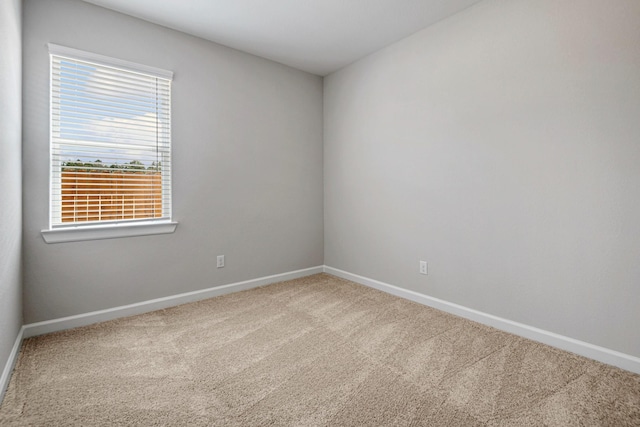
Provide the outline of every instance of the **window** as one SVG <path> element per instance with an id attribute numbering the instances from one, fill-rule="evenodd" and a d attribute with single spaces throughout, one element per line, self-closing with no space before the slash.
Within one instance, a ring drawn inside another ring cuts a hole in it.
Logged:
<path id="1" fill-rule="evenodd" d="M 108 229 L 128 230 L 123 235 L 151 234 L 155 234 L 152 225 L 173 224 L 173 228 L 157 227 L 155 231 L 172 232 L 176 224 L 171 222 L 171 72 L 49 44 L 51 72 L 51 127 L 50 226 L 44 236 L 56 241 L 56 231 L 85 229 L 84 237 L 73 237 L 62 241 L 112 237 L 121 237 Z"/>

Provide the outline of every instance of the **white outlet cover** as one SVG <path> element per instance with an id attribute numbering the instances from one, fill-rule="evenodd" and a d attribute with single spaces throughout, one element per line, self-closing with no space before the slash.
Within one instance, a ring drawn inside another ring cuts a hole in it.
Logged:
<path id="1" fill-rule="evenodd" d="M 426 261 L 420 261 L 420 265 L 419 270 L 421 274 L 423 274 L 427 275 L 428 273 L 428 266 Z"/>

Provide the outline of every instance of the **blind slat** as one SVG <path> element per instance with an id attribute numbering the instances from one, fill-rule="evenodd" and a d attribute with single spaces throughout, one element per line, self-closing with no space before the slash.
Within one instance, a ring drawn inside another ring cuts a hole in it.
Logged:
<path id="1" fill-rule="evenodd" d="M 169 150 L 167 140 L 160 144 L 155 144 L 154 141 L 150 141 L 146 144 L 138 144 L 131 142 L 124 141 L 120 142 L 112 141 L 86 140 L 78 140 L 62 138 L 59 138 L 61 147 L 71 150 L 76 148 L 90 147 L 107 149 L 106 152 L 114 152 L 113 150 L 121 149 L 121 154 L 125 153 L 124 157 L 129 157 L 126 150 L 138 150 L 143 151 L 148 150 L 152 152 L 156 152 L 156 149 L 168 153 Z"/>
<path id="2" fill-rule="evenodd" d="M 134 86 L 115 86 L 102 81 L 84 82 L 62 80 L 61 82 L 53 84 L 54 96 L 64 93 L 68 94 L 79 87 L 84 89 L 88 93 L 98 96 L 107 96 L 111 97 L 118 96 L 122 96 L 132 100 L 137 100 L 147 102 L 150 100 L 157 100 L 163 102 L 167 102 L 170 94 L 159 91 L 151 90 Z"/>
<path id="3" fill-rule="evenodd" d="M 154 121 L 136 122 L 132 123 L 123 118 L 121 119 L 114 119 L 118 126 L 128 131 L 128 130 L 147 133 L 159 131 L 163 133 L 163 137 L 169 138 L 168 129 L 158 128 L 156 123 Z M 53 117 L 59 120 L 62 116 L 66 122 L 67 126 L 75 128 L 82 126 L 93 126 L 96 128 L 109 129 L 113 128 L 113 124 L 106 125 L 108 124 L 101 123 L 101 116 L 93 116 L 93 118 L 78 117 L 78 115 L 72 116 L 68 114 L 66 115 Z"/>
<path id="4" fill-rule="evenodd" d="M 96 112 L 107 115 L 115 113 L 123 114 L 127 116 L 143 116 L 149 113 L 155 113 L 160 110 L 155 108 L 143 108 L 130 104 L 110 102 L 101 102 L 97 99 L 89 100 L 81 99 L 78 97 L 68 97 L 64 98 L 54 98 L 52 101 L 53 106 L 59 111 L 60 115 L 68 114 L 72 114 L 77 111 L 81 112 L 86 111 L 92 113 Z"/>

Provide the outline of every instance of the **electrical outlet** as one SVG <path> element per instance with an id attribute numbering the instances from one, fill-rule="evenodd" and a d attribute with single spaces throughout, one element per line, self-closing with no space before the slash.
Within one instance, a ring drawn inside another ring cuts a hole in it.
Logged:
<path id="1" fill-rule="evenodd" d="M 224 255 L 221 255 L 217 256 L 217 268 L 221 268 L 224 267 Z"/>
<path id="2" fill-rule="evenodd" d="M 420 261 L 419 264 L 419 270 L 420 274 L 428 275 L 428 269 L 427 262 L 425 261 Z"/>

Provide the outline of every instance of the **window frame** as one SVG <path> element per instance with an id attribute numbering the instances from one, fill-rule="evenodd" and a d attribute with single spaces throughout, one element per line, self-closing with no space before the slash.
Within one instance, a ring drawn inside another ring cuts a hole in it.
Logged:
<path id="1" fill-rule="evenodd" d="M 92 240 L 174 233 L 178 223 L 173 220 L 172 197 L 172 173 L 169 173 L 168 184 L 168 217 L 157 219 L 149 218 L 101 221 L 79 222 L 55 224 L 53 219 L 55 203 L 61 203 L 54 196 L 53 122 L 53 57 L 64 57 L 73 60 L 89 62 L 101 66 L 105 66 L 167 80 L 172 81 L 173 77 L 173 72 L 102 55 L 48 43 L 47 47 L 49 51 L 49 103 L 49 112 L 50 116 L 49 133 L 49 228 L 41 231 L 44 241 L 48 243 L 55 243 Z M 171 126 L 171 86 L 169 86 L 169 156 L 172 157 Z M 163 200 L 167 197 L 163 186 Z"/>

